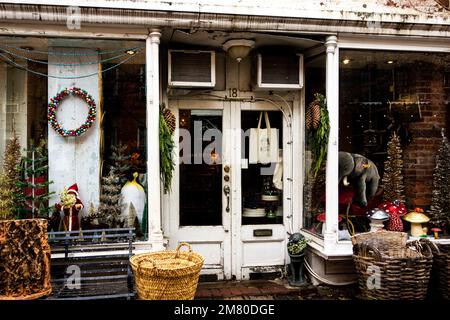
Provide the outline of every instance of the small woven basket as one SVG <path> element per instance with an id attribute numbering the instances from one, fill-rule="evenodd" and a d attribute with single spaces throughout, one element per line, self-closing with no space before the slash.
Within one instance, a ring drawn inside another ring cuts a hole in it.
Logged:
<path id="1" fill-rule="evenodd" d="M 434 259 L 432 271 L 432 290 L 436 289 L 442 299 L 450 300 L 450 244 L 437 244 L 437 250 L 434 250 Z"/>
<path id="2" fill-rule="evenodd" d="M 433 254 L 430 241 L 424 239 L 403 245 L 403 236 L 399 236 L 399 232 L 395 235 L 390 232 L 373 232 L 365 237 L 360 237 L 353 247 L 353 260 L 359 277 L 358 282 L 361 293 L 361 298 L 371 300 L 414 300 L 426 298 L 433 261 Z"/>
<path id="3" fill-rule="evenodd" d="M 143 300 L 190 300 L 194 299 L 200 273 L 203 265 L 204 259 L 201 255 L 193 252 L 191 246 L 186 243 L 180 243 L 176 250 L 170 250 L 139 254 L 130 258 L 130 261 L 134 275 L 137 292 L 137 298 Z M 189 251 L 185 253 L 179 250 L 184 246 L 188 247 Z"/>

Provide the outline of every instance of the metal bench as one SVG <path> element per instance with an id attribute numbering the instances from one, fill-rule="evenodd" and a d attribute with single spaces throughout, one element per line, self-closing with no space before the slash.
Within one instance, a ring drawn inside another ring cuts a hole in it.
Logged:
<path id="1" fill-rule="evenodd" d="M 52 294 L 46 299 L 69 300 L 118 299 L 132 299 L 135 295 L 133 283 L 133 277 L 129 259 L 133 254 L 133 248 L 134 228 L 119 228 L 115 229 L 102 229 L 77 231 L 49 232 L 48 236 L 52 254 L 51 265 Z"/>

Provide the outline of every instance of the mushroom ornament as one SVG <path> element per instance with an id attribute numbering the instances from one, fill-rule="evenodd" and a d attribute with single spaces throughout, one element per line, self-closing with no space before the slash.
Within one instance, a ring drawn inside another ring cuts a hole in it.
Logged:
<path id="1" fill-rule="evenodd" d="M 371 228 L 370 231 L 377 231 L 381 230 L 385 227 L 384 226 L 383 222 L 388 220 L 390 218 L 389 217 L 388 213 L 384 210 L 379 208 L 375 208 L 375 209 L 370 210 L 367 215 L 371 222 L 370 225 Z"/>
<path id="2" fill-rule="evenodd" d="M 430 230 L 434 232 L 434 239 L 439 239 L 439 232 L 443 231 L 439 228 L 435 227 L 436 228 L 433 228 Z"/>
<path id="3" fill-rule="evenodd" d="M 407 212 L 405 205 L 399 200 L 395 200 L 394 202 L 386 201 L 379 205 L 379 208 L 384 210 L 389 215 L 389 219 L 385 228 L 390 231 L 403 231 L 403 224 L 401 219 Z"/>
<path id="4" fill-rule="evenodd" d="M 425 233 L 423 229 L 421 223 L 426 223 L 431 219 L 424 214 L 423 213 L 423 209 L 419 208 L 415 208 L 414 210 L 403 217 L 404 220 L 410 222 L 411 224 L 411 236 L 415 237 L 419 237 L 423 235 Z"/>

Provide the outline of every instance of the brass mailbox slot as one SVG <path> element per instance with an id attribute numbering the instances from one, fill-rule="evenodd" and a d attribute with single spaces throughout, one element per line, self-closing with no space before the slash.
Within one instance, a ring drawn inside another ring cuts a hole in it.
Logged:
<path id="1" fill-rule="evenodd" d="M 255 229 L 253 232 L 253 236 L 257 237 L 261 237 L 272 236 L 273 234 L 273 230 L 271 229 Z"/>

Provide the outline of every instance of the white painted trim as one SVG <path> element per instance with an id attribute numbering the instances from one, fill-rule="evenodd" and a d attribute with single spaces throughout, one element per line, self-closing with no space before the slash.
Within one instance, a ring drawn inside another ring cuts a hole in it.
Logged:
<path id="1" fill-rule="evenodd" d="M 430 38 L 420 37 L 388 37 L 384 36 L 372 37 L 367 37 L 367 35 L 358 36 L 340 35 L 338 41 L 338 47 L 344 49 L 378 50 L 409 51 L 443 52 L 450 52 L 450 42 L 446 39 L 436 38 L 428 37 Z"/>
<path id="2" fill-rule="evenodd" d="M 159 54 L 159 46 L 161 34 L 158 30 L 153 30 L 146 40 L 146 113 L 147 127 L 147 159 L 148 193 L 147 195 L 149 239 L 152 244 L 152 250 L 158 251 L 164 249 L 163 240 L 163 234 L 161 228 L 161 193 L 159 147 L 159 105 L 160 101 Z"/>
<path id="3" fill-rule="evenodd" d="M 334 9 L 324 8 L 299 7 L 284 5 L 286 6 L 270 6 L 262 4 L 256 5 L 251 1 L 244 1 L 236 5 L 236 3 L 224 2 L 216 3 L 208 1 L 160 1 L 148 0 L 136 1 L 118 0 L 114 1 L 100 0 L 47 0 L 43 1 L 29 0 L 3 0 L 4 3 L 15 4 L 43 5 L 60 6 L 73 6 L 97 8 L 138 10 L 145 10 L 191 12 L 195 12 L 199 14 L 206 13 L 239 15 L 243 12 L 249 16 L 291 17 L 298 18 L 320 19 L 329 20 L 345 20 L 362 21 L 364 16 L 369 15 L 372 21 L 410 23 L 419 23 L 428 24 L 435 23 L 448 24 L 448 21 L 443 14 L 436 14 L 432 16 L 420 12 L 408 10 L 390 12 L 381 10 L 374 12 L 375 7 L 361 8 L 352 11 L 347 7 L 340 7 L 338 3 Z"/>
<path id="4" fill-rule="evenodd" d="M 326 92 L 327 106 L 329 114 L 330 128 L 330 132 L 328 144 L 326 170 L 326 223 L 326 229 L 324 233 L 324 252 L 331 252 L 337 242 L 338 226 L 338 156 L 339 122 L 339 108 L 338 83 L 335 76 L 338 71 L 339 65 L 337 62 L 337 36 L 329 36 L 325 44 L 327 56 L 326 57 Z"/>

